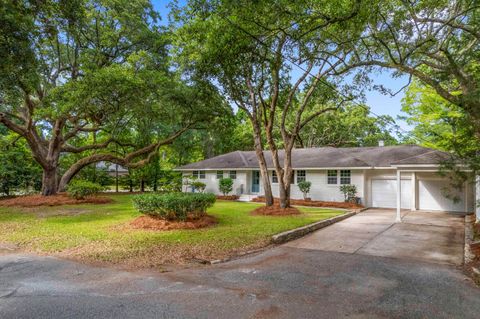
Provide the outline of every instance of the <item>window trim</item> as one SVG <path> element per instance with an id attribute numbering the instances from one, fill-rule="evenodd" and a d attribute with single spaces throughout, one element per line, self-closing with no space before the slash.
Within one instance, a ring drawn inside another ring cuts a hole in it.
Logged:
<path id="1" fill-rule="evenodd" d="M 338 170 L 327 170 L 327 175 L 326 173 L 327 181 L 327 185 L 338 185 L 339 179 L 338 180 L 339 175 Z M 335 178 L 335 183 L 330 183 L 330 178 Z M 332 172 L 335 172 L 335 176 L 329 174 Z"/>
<path id="2" fill-rule="evenodd" d="M 339 184 L 342 185 L 350 185 L 351 183 L 351 170 L 340 170 L 339 177 Z M 344 183 L 342 180 L 343 177 L 344 179 L 348 178 L 348 183 Z M 342 176 L 342 173 L 347 173 L 348 171 L 348 176 Z"/>
<path id="3" fill-rule="evenodd" d="M 306 181 L 306 170 L 297 170 L 296 173 L 296 183 L 298 184 L 299 182 Z M 299 174 L 301 172 L 303 173 L 299 176 Z M 300 176 L 301 180 L 299 180 L 299 178 Z"/>
<path id="4" fill-rule="evenodd" d="M 236 180 L 237 178 L 237 172 L 236 170 L 233 170 L 229 171 L 229 178 L 233 180 Z"/>
<path id="5" fill-rule="evenodd" d="M 273 170 L 272 173 L 272 184 L 278 184 L 278 177 L 275 170 Z"/>
<path id="6" fill-rule="evenodd" d="M 222 170 L 217 170 L 216 173 L 216 179 L 219 180 L 224 178 L 224 171 Z M 219 179 L 219 175 L 221 174 L 221 176 Z"/>

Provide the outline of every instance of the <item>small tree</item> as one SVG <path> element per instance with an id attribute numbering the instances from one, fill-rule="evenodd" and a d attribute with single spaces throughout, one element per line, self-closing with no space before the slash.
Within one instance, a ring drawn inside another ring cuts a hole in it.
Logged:
<path id="1" fill-rule="evenodd" d="M 357 193 L 357 189 L 355 185 L 342 185 L 341 187 L 340 185 L 340 190 L 343 194 L 344 196 L 345 202 L 348 202 L 355 198 Z"/>
<path id="2" fill-rule="evenodd" d="M 194 191 L 198 191 L 197 190 L 201 193 L 205 192 L 206 184 L 200 181 L 193 181 L 191 184 L 192 188 L 193 186 Z"/>
<path id="3" fill-rule="evenodd" d="M 311 182 L 309 181 L 302 181 L 298 183 L 298 186 L 300 190 L 303 194 L 304 199 L 307 199 L 307 196 L 310 191 L 311 187 Z"/>
<path id="4" fill-rule="evenodd" d="M 219 189 L 223 194 L 225 196 L 229 194 L 233 189 L 233 180 L 230 178 L 221 178 L 219 181 Z"/>

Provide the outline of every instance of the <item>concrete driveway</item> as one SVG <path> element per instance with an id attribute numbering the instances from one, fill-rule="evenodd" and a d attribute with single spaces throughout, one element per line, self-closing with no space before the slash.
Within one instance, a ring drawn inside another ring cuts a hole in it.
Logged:
<path id="1" fill-rule="evenodd" d="M 387 209 L 369 209 L 357 215 L 330 226 L 298 240 L 286 244 L 286 246 L 300 248 L 356 254 L 408 259 L 447 264 L 458 265 L 463 264 L 464 236 L 464 216 L 445 212 L 407 211 L 402 211 L 402 223 L 395 223 L 395 210 Z"/>

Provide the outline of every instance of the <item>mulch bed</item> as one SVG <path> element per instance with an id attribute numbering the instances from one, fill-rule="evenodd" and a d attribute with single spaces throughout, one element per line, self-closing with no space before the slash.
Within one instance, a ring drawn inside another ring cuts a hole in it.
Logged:
<path id="1" fill-rule="evenodd" d="M 285 208 L 282 208 L 281 209 L 279 205 L 275 205 L 271 206 L 263 206 L 258 208 L 254 210 L 250 213 L 251 215 L 268 216 L 287 216 L 303 214 L 296 208 L 294 207 Z"/>
<path id="2" fill-rule="evenodd" d="M 187 221 L 170 221 L 162 219 L 154 218 L 150 216 L 141 216 L 129 223 L 130 227 L 134 229 L 152 230 L 161 231 L 169 230 L 188 229 L 196 229 L 208 227 L 218 224 L 216 217 L 208 215 L 205 215 L 200 218 L 196 219 L 187 219 Z"/>
<path id="3" fill-rule="evenodd" d="M 220 200 L 238 200 L 239 198 L 239 196 L 235 195 L 217 195 L 216 198 Z"/>
<path id="4" fill-rule="evenodd" d="M 305 200 L 291 199 L 290 202 L 291 205 L 305 206 L 314 207 L 322 207 L 335 208 L 354 209 L 363 208 L 364 206 L 358 204 L 347 202 L 320 201 Z M 265 198 L 261 196 L 256 198 L 252 199 L 252 202 L 265 202 Z M 274 203 L 279 204 L 279 199 L 274 197 Z"/>
<path id="5" fill-rule="evenodd" d="M 48 206 L 52 206 L 71 205 L 88 203 L 99 204 L 104 204 L 111 203 L 113 200 L 109 198 L 100 196 L 91 196 L 81 200 L 78 200 L 70 197 L 64 193 L 49 196 L 35 195 L 20 196 L 12 198 L 0 200 L 0 206 L 9 207 L 27 207 Z"/>

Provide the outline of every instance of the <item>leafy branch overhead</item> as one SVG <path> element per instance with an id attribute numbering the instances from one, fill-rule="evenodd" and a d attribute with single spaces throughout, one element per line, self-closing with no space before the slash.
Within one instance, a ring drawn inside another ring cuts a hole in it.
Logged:
<path id="1" fill-rule="evenodd" d="M 48 195 L 64 190 L 69 181 L 85 166 L 102 161 L 108 161 L 127 167 L 141 167 L 150 161 L 161 146 L 170 144 L 184 132 L 229 111 L 229 107 L 219 96 L 213 86 L 200 81 L 183 82 L 170 71 L 167 51 L 168 39 L 167 31 L 157 26 L 158 15 L 147 1 L 78 1 L 54 3 L 2 2 L 1 17 L 7 33 L 0 40 L 1 54 L 0 69 L 5 72 L 13 68 L 19 69 L 13 75 L 4 77 L 0 80 L 0 123 L 25 139 L 35 160 L 43 170 L 43 182 L 42 193 Z M 76 161 L 59 176 L 59 165 L 69 153 L 76 154 Z M 140 135 L 144 138 L 149 143 L 139 143 Z"/>

